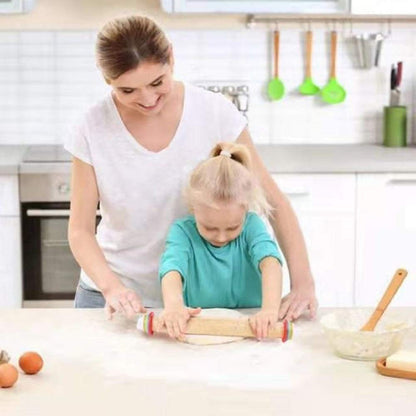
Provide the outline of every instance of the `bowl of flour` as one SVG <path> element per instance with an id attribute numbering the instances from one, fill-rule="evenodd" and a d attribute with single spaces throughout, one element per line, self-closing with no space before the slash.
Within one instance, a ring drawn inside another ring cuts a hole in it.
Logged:
<path id="1" fill-rule="evenodd" d="M 374 331 L 360 331 L 360 329 L 367 321 L 372 311 L 369 309 L 347 309 L 327 314 L 321 318 L 320 323 L 330 344 L 336 355 L 346 359 L 359 360 L 376 360 L 380 358 L 388 356 L 400 349 L 404 337 L 414 325 L 414 322 L 397 313 L 386 313 L 379 321 Z"/>

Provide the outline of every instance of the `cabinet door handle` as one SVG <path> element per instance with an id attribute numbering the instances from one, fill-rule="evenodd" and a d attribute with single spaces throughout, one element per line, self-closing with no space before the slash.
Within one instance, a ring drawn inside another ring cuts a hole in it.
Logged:
<path id="1" fill-rule="evenodd" d="M 27 209 L 26 214 L 29 217 L 69 217 L 70 213 L 70 210 L 64 209 Z M 96 213 L 97 216 L 100 216 L 101 214 L 99 210 L 97 210 Z"/>
<path id="2" fill-rule="evenodd" d="M 309 193 L 308 191 L 300 190 L 298 191 L 290 191 L 284 192 L 287 196 L 294 197 L 305 197 L 309 195 Z"/>
<path id="3" fill-rule="evenodd" d="M 416 178 L 403 178 L 399 179 L 399 178 L 397 179 L 390 179 L 387 183 L 387 185 L 407 185 L 416 184 Z"/>

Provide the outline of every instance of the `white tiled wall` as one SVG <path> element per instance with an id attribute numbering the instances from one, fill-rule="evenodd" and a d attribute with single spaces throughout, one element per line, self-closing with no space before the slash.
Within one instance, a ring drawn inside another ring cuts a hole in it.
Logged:
<path id="1" fill-rule="evenodd" d="M 230 81 L 240 84 L 247 84 L 250 89 L 249 124 L 254 140 L 259 143 L 342 143 L 381 142 L 382 128 L 381 121 L 382 109 L 388 99 L 390 62 L 404 60 L 402 100 L 408 107 L 410 134 L 415 95 L 413 88 L 415 62 L 416 30 L 409 27 L 395 27 L 383 47 L 380 67 L 369 70 L 359 69 L 351 33 L 385 30 L 378 24 L 367 24 L 360 27 L 339 27 L 337 76 L 347 92 L 346 102 L 336 105 L 326 105 L 317 97 L 306 97 L 298 94 L 297 89 L 303 78 L 303 27 L 281 27 L 280 76 L 286 87 L 286 96 L 279 102 L 269 102 L 264 93 L 270 74 L 270 33 L 263 29 L 241 30 L 170 30 L 168 35 L 173 43 L 176 62 L 176 78 L 193 82 Z M 67 127 L 92 103 L 109 90 L 94 64 L 94 31 L 0 31 L 0 144 L 35 143 L 40 144 L 61 143 Z M 313 78 L 318 85 L 324 85 L 328 78 L 329 63 L 329 25 L 314 28 L 313 63 Z"/>

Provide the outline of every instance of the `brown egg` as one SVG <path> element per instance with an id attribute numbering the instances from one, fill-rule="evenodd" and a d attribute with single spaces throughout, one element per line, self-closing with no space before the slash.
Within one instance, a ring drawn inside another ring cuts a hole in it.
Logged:
<path id="1" fill-rule="evenodd" d="M 22 370 L 27 374 L 35 374 L 39 372 L 43 366 L 43 360 L 41 356 L 37 353 L 35 352 L 25 352 L 19 359 L 19 365 Z"/>
<path id="2" fill-rule="evenodd" d="M 7 363 L 5 364 L 1 364 L 0 367 L 0 387 L 5 388 L 12 387 L 18 378 L 18 372 L 16 368 L 11 364 Z"/>

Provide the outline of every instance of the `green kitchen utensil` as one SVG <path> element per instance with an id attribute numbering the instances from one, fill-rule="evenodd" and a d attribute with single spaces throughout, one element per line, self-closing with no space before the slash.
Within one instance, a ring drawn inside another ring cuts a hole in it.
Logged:
<path id="1" fill-rule="evenodd" d="M 303 82 L 299 88 L 299 92 L 304 95 L 314 95 L 318 93 L 321 89 L 312 81 L 311 72 L 311 68 L 312 46 L 312 41 L 313 35 L 311 30 L 306 31 L 306 69 L 305 78 Z"/>
<path id="2" fill-rule="evenodd" d="M 324 101 L 330 104 L 335 104 L 340 103 L 344 101 L 346 97 L 346 92 L 336 79 L 336 59 L 337 37 L 337 32 L 332 30 L 331 35 L 331 61 L 330 78 L 327 84 L 322 88 L 321 92 L 321 96 Z"/>
<path id="3" fill-rule="evenodd" d="M 269 81 L 267 90 L 268 92 L 269 99 L 273 101 L 281 99 L 284 96 L 285 90 L 284 86 L 282 82 L 279 78 L 278 67 L 279 52 L 279 48 L 280 36 L 279 31 L 275 30 L 273 33 L 273 48 L 274 52 L 273 59 L 274 63 L 273 68 L 273 78 Z"/>

